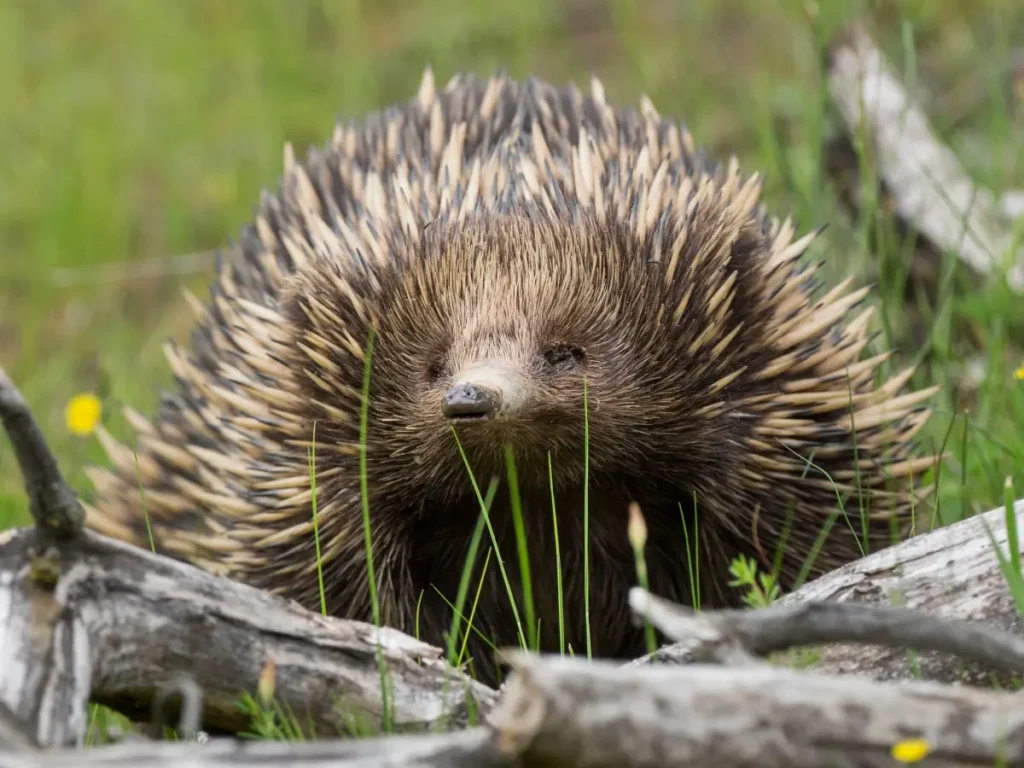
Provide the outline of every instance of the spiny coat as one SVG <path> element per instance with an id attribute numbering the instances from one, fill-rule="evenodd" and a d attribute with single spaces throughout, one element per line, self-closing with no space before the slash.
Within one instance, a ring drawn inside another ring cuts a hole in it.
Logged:
<path id="1" fill-rule="evenodd" d="M 862 507 L 873 548 L 891 543 L 891 527 L 922 494 L 906 487 L 934 462 L 912 451 L 934 389 L 905 393 L 909 369 L 876 386 L 875 375 L 889 353 L 865 357 L 871 308 L 860 308 L 869 289 L 849 290 L 849 279 L 816 299 L 815 267 L 801 259 L 816 233 L 797 238 L 792 223 L 768 217 L 759 203 L 759 179 L 703 160 L 685 126 L 659 116 L 646 98 L 639 111 L 611 106 L 596 79 L 588 93 L 534 81 L 459 76 L 437 91 L 429 70 L 414 100 L 337 127 L 329 144 L 299 163 L 286 147 L 284 178 L 277 194 L 264 194 L 253 221 L 219 262 L 208 303 L 190 298 L 198 318 L 190 348 L 166 345 L 176 384 L 152 422 L 129 409 L 139 455 L 100 431 L 113 468 L 90 470 L 97 493 L 88 521 L 98 531 L 147 546 L 143 499 L 158 550 L 319 608 L 309 455 L 313 445 L 319 536 L 327 609 L 334 614 L 370 621 L 359 451 L 364 373 L 370 359 L 365 478 L 382 621 L 441 645 L 489 479 L 502 479 L 489 516 L 521 618 L 523 593 L 503 447 L 512 446 L 542 648 L 557 649 L 559 640 L 554 518 L 564 587 L 565 638 L 577 654 L 585 652 L 584 486 L 588 489 L 591 642 L 596 656 L 625 657 L 644 652 L 643 635 L 629 617 L 625 593 L 637 580 L 627 529 L 629 503 L 639 503 L 648 529 L 646 553 L 652 591 L 683 603 L 732 606 L 739 598 L 726 569 L 736 555 L 754 556 L 765 570 L 782 544 L 781 584 L 791 586 L 826 524 L 832 528 L 810 571 L 812 576 L 862 555 Z M 518 632 L 500 568 L 490 557 L 469 643 L 480 676 L 495 679 L 489 644 L 515 644 Z M 470 610 L 492 534 L 485 532 L 470 582 Z"/>

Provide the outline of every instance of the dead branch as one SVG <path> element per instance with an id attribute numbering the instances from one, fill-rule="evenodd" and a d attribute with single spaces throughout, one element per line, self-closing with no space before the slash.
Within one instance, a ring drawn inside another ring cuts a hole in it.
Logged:
<path id="1" fill-rule="evenodd" d="M 202 684 L 204 727 L 235 732 L 249 728 L 248 716 L 237 708 L 241 693 L 255 693 L 262 668 L 269 659 L 276 666 L 276 697 L 319 734 L 346 732 L 354 725 L 382 728 L 386 719 L 376 648 L 379 638 L 387 674 L 390 717 L 397 728 L 418 728 L 446 723 L 465 724 L 473 707 L 487 707 L 495 692 L 445 664 L 440 650 L 386 627 L 378 633 L 371 624 L 322 617 L 277 597 L 89 531 L 40 560 L 33 556 L 33 530 L 8 531 L 0 540 L 0 697 L 19 718 L 33 723 L 41 744 L 80 744 L 86 725 L 86 703 L 91 699 L 141 720 L 148 717 L 150 704 L 164 683 L 186 674 Z"/>
<path id="2" fill-rule="evenodd" d="M 724 768 L 817 768 L 825 764 L 858 767 L 893 766 L 892 745 L 907 739 L 924 739 L 930 752 L 929 766 L 1015 765 L 1024 760 L 1024 707 L 1016 694 L 951 687 L 919 681 L 897 684 L 811 674 L 767 666 L 733 668 L 714 665 L 642 668 L 556 656 L 533 656 L 517 653 L 511 656 L 514 671 L 502 699 L 480 727 L 454 733 L 347 741 L 330 740 L 297 743 L 259 742 L 241 744 L 220 738 L 203 745 L 176 743 L 136 743 L 86 750 L 0 756 L 0 768 L 43 768 L 136 765 L 140 763 L 174 766 L 336 765 L 341 766 L 573 766 L 602 767 L 717 766 Z"/>
<path id="3" fill-rule="evenodd" d="M 727 637 L 748 636 L 741 644 L 746 652 L 756 654 L 779 650 L 784 644 L 832 643 L 816 649 L 818 671 L 862 675 L 881 680 L 919 677 L 937 681 L 991 685 L 993 678 L 1009 686 L 1013 679 L 1002 671 L 1019 667 L 1021 618 L 994 548 L 1007 553 L 1006 510 L 998 507 L 986 513 L 914 537 L 846 565 L 781 598 L 770 612 L 702 614 Z M 686 641 L 669 645 L 633 663 L 688 664 L 713 653 L 703 646 L 718 638 L 706 628 Z M 786 609 L 819 617 L 803 626 L 783 623 L 778 643 L 749 629 L 774 622 L 772 611 Z M 897 606 L 910 612 L 897 631 L 869 611 L 857 619 L 857 608 Z M 840 611 L 832 604 L 849 605 L 848 622 L 831 628 L 820 620 L 830 612 Z M 1024 531 L 1024 498 L 1014 504 L 1018 528 Z"/>
<path id="4" fill-rule="evenodd" d="M 719 663 L 742 663 L 735 654 L 763 655 L 802 646 L 836 643 L 856 643 L 952 654 L 998 669 L 1024 673 L 1024 638 L 996 629 L 930 616 L 906 608 L 820 601 L 777 605 L 756 611 L 725 610 L 697 613 L 636 588 L 629 597 L 633 611 L 647 619 L 668 637 L 676 641 L 699 640 L 698 659 L 712 659 Z"/>
<path id="5" fill-rule="evenodd" d="M 60 536 L 74 535 L 84 527 L 85 512 L 75 493 L 67 484 L 24 397 L 11 381 L 4 370 L 0 367 L 0 419 L 13 447 L 24 480 L 31 515 L 42 531 L 49 531 Z"/>
<path id="6" fill-rule="evenodd" d="M 1006 273 L 1008 284 L 1017 291 L 1024 291 L 1024 253 L 1013 243 L 1014 234 L 1003 215 L 1018 212 L 1020 192 L 1011 192 L 998 202 L 992 192 L 974 183 L 950 148 L 940 141 L 923 110 L 911 100 L 892 67 L 862 25 L 856 24 L 837 38 L 830 52 L 829 85 L 831 96 L 846 124 L 847 137 L 829 147 L 829 168 L 836 177 L 848 173 L 856 178 L 857 158 L 852 137 L 864 137 L 882 188 L 882 199 L 906 229 L 914 231 L 937 253 L 951 252 L 980 276 Z M 840 179 L 840 187 L 848 207 L 863 207 L 856 189 L 860 182 Z M 1010 257 L 1008 270 L 1001 262 Z"/>
<path id="7" fill-rule="evenodd" d="M 1024 217 L 1024 190 L 1012 190 L 1003 193 L 1000 199 L 1000 208 L 1006 218 L 1016 219 Z"/>
<path id="8" fill-rule="evenodd" d="M 0 768 L 135 768 L 141 765 L 157 768 L 255 768 L 259 766 L 300 766 L 304 768 L 384 768 L 390 766 L 407 766 L 419 768 L 514 768 L 521 764 L 500 752 L 493 736 L 487 729 L 480 727 L 459 732 L 424 736 L 400 736 L 352 740 L 317 740 L 294 743 L 267 741 L 243 741 L 216 739 L 204 744 L 185 744 L 178 742 L 134 742 L 83 750 L 58 750 L 42 754 L 0 754 Z"/>
<path id="9" fill-rule="evenodd" d="M 4 703 L 0 700 L 0 754 L 5 750 L 12 750 L 25 751 L 37 749 L 38 745 L 32 735 L 27 725 L 14 715 Z"/>
<path id="10" fill-rule="evenodd" d="M 783 604 L 826 601 L 882 605 L 899 605 L 923 614 L 956 620 L 981 629 L 996 629 L 1019 636 L 1022 628 L 1021 616 L 1000 565 L 996 547 L 1005 555 L 1009 554 L 1005 508 L 996 509 L 932 531 L 849 564 L 808 584 L 779 601 Z M 916 676 L 938 681 L 990 686 L 994 680 L 1012 686 L 1012 679 L 986 663 L 956 661 L 933 650 L 914 654 L 889 647 L 836 644 L 819 649 L 821 669 L 868 675 L 878 679 L 905 679 Z M 1024 530 L 1024 499 L 1016 500 L 1013 510 L 1018 530 Z"/>
<path id="11" fill-rule="evenodd" d="M 814 675 L 766 666 L 734 668 L 706 665 L 679 667 L 635 668 L 552 657 L 540 658 L 515 655 L 516 672 L 502 701 L 487 719 L 503 741 L 529 765 L 626 766 L 777 766 L 818 768 L 823 765 L 866 766 L 896 765 L 889 753 L 894 743 L 909 738 L 923 738 L 931 745 L 933 758 L 927 765 L 992 765 L 998 755 L 1011 764 L 1024 760 L 1024 708 L 1013 694 L 952 688 L 917 681 L 896 685 L 858 679 Z"/>

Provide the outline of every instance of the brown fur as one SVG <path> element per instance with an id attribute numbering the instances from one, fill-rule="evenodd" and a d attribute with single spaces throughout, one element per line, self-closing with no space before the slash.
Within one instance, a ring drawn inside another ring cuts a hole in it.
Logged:
<path id="1" fill-rule="evenodd" d="M 553 474 L 564 590 L 565 637 L 578 655 L 586 650 L 583 545 L 584 436 L 588 424 L 591 629 L 594 655 L 624 657 L 643 652 L 642 635 L 628 617 L 626 592 L 637 581 L 626 529 L 629 501 L 639 502 L 648 527 L 647 561 L 654 592 L 688 604 L 695 519 L 699 522 L 701 600 L 705 606 L 737 603 L 726 569 L 736 554 L 772 558 L 791 517 L 781 570 L 783 587 L 791 586 L 840 495 L 848 517 L 838 519 L 810 574 L 820 573 L 861 555 L 854 434 L 872 546 L 890 542 L 890 515 L 905 517 L 931 457 L 912 459 L 911 442 L 929 414 L 920 406 L 935 390 L 902 394 L 909 370 L 876 387 L 875 371 L 888 355 L 864 358 L 870 308 L 845 321 L 867 293 L 839 287 L 814 299 L 813 269 L 799 261 L 814 235 L 794 241 L 794 229 L 759 211 L 757 179 L 742 179 L 734 162 L 725 168 L 702 165 L 688 133 L 645 102 L 640 112 L 608 106 L 596 80 L 589 95 L 540 83 L 460 77 L 438 92 L 428 72 L 417 99 L 337 130 L 330 145 L 298 164 L 288 150 L 282 191 L 265 198 L 238 245 L 223 259 L 207 305 L 192 299 L 200 320 L 190 350 L 167 347 L 178 385 L 152 424 L 131 411 L 148 513 L 158 550 L 291 597 L 314 609 L 319 606 L 308 455 L 314 436 L 319 530 L 327 605 L 331 613 L 370 620 L 359 475 L 360 407 L 368 338 L 373 331 L 366 463 L 375 563 L 383 622 L 442 644 L 480 508 L 440 402 L 455 375 L 472 364 L 501 364 L 518 383 L 521 406 L 499 419 L 455 428 L 482 493 L 493 475 L 505 479 L 503 444 L 513 445 L 543 648 L 555 649 L 559 635 L 549 457 Z M 101 433 L 115 468 L 91 471 L 99 495 L 88 520 L 100 531 L 142 544 L 148 541 L 132 452 Z M 518 639 L 512 612 L 493 552 L 473 624 L 499 647 Z M 507 484 L 500 485 L 489 517 L 523 618 L 521 583 Z M 469 645 L 484 679 L 495 676 L 491 652 L 474 634 Z M 469 585 L 472 602 L 490 538 L 486 533 Z M 573 345 L 577 358 L 544 358 L 557 345 Z"/>

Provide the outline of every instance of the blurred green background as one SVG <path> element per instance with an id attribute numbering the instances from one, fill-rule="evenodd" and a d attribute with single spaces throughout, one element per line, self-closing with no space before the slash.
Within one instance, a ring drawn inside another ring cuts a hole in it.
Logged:
<path id="1" fill-rule="evenodd" d="M 1024 38 L 1024 2 L 984 0 L 873 2 L 770 0 L 460 0 L 375 0 L 0 0 L 0 363 L 22 387 L 76 488 L 90 493 L 80 466 L 103 458 L 94 438 L 73 438 L 62 420 L 65 402 L 78 391 L 96 391 L 105 399 L 104 422 L 118 435 L 128 434 L 117 409 L 124 402 L 149 412 L 169 377 L 160 346 L 167 337 L 186 339 L 190 317 L 179 293 L 184 284 L 203 295 L 211 274 L 213 250 L 228 242 L 248 218 L 261 189 L 275 187 L 286 140 L 300 152 L 327 139 L 337 115 L 352 116 L 413 96 L 426 63 L 442 83 L 458 69 L 485 74 L 496 68 L 584 85 L 592 72 L 603 78 L 610 99 L 635 105 L 645 92 L 662 112 L 684 118 L 698 141 L 720 156 L 734 151 L 747 169 L 765 174 L 765 198 L 776 213 L 793 212 L 802 230 L 830 223 L 815 256 L 827 259 L 830 275 L 875 280 L 880 328 L 905 350 L 895 366 L 922 352 L 924 360 L 915 382 L 946 384 L 926 439 L 955 453 L 941 473 L 943 515 L 950 519 L 999 504 L 1007 475 L 1024 496 L 1024 384 L 1013 377 L 1021 363 L 1024 311 L 1003 289 L 949 281 L 933 307 L 908 306 L 902 285 L 876 275 L 878 263 L 900 255 L 865 248 L 864 227 L 843 213 L 823 168 L 823 142 L 836 127 L 823 77 L 823 48 L 838 29 L 854 18 L 867 19 L 881 46 L 923 99 L 928 114 L 976 179 L 996 189 L 1024 184 L 1024 106 L 1012 71 Z M 27 519 L 21 484 L 8 444 L 0 440 L 0 527 Z M 923 317 L 925 337 L 909 333 L 910 318 Z"/>

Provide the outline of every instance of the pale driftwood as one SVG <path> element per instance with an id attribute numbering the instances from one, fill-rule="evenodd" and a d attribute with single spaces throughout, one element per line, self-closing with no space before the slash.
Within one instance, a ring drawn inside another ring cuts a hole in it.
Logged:
<path id="1" fill-rule="evenodd" d="M 10 750 L 26 751 L 38 749 L 38 744 L 31 734 L 28 726 L 13 714 L 14 713 L 0 700 L 0 754 Z"/>
<path id="2" fill-rule="evenodd" d="M 852 25 L 832 46 L 829 70 L 829 91 L 845 122 L 849 135 L 865 137 L 872 154 L 876 170 L 895 208 L 896 215 L 927 240 L 940 252 L 951 252 L 979 275 L 1004 274 L 1011 288 L 1024 293 L 1024 253 L 1016 243 L 1005 214 L 1015 214 L 1020 207 L 1018 193 L 1011 193 L 998 202 L 992 191 L 975 184 L 950 148 L 940 141 L 923 110 L 908 95 L 892 67 L 861 24 Z"/>
<path id="3" fill-rule="evenodd" d="M 1005 216 L 1012 219 L 1024 218 L 1024 190 L 1012 190 L 1004 192 L 1000 198 L 1000 208 Z"/>
<path id="4" fill-rule="evenodd" d="M 890 766 L 892 745 L 909 738 L 923 739 L 930 745 L 932 766 L 1015 765 L 1024 760 L 1024 708 L 1015 694 L 950 687 L 917 681 L 896 684 L 812 674 L 766 666 L 732 668 L 714 665 L 642 668 L 552 656 L 539 657 L 516 653 L 511 656 L 515 669 L 502 698 L 483 726 L 456 733 L 350 741 L 238 744 L 216 739 L 204 745 L 164 743 L 130 744 L 87 750 L 0 756 L 0 768 L 39 768 L 147 765 L 184 767 L 281 765 L 314 766 L 487 766 L 621 768 L 670 766 L 732 768 L 819 768 L 824 765 Z"/>
<path id="5" fill-rule="evenodd" d="M 946 618 L 1020 635 L 1022 626 L 1021 617 L 999 563 L 995 546 L 1007 557 L 1006 509 L 1000 508 L 929 532 L 863 558 L 809 583 L 781 600 L 782 604 L 819 601 L 856 602 L 871 605 L 898 605 L 929 615 Z M 876 679 L 902 679 L 918 676 L 937 681 L 991 685 L 994 679 L 1010 685 L 1011 677 L 996 674 L 994 667 L 976 662 L 962 662 L 932 651 L 919 654 L 877 646 L 833 645 L 820 649 L 820 663 L 823 670 L 871 676 Z M 1018 530 L 1024 534 L 1024 499 L 1016 500 L 1014 510 Z"/>
<path id="6" fill-rule="evenodd" d="M 588 665 L 574 659 L 517 657 L 517 670 L 503 699 L 487 719 L 507 747 L 522 754 L 526 765 L 623 766 L 682 766 L 819 768 L 826 765 L 859 766 L 893 765 L 891 745 L 908 737 L 926 738 L 937 756 L 927 765 L 1012 765 L 1024 760 L 1024 708 L 1013 694 L 947 687 L 932 683 L 883 684 L 860 679 L 823 676 L 764 666 L 732 668 L 712 665 L 633 668 L 597 662 Z"/>
<path id="7" fill-rule="evenodd" d="M 294 743 L 266 741 L 241 741 L 217 739 L 204 744 L 185 744 L 178 742 L 134 742 L 83 750 L 68 749 L 36 754 L 0 754 L 0 768 L 171 768 L 262 768 L 290 766 L 305 768 L 385 768 L 396 766 L 416 768 L 514 768 L 519 765 L 516 759 L 499 752 L 494 734 L 482 726 L 464 731 L 426 736 L 399 736 L 354 740 L 317 740 Z"/>
<path id="8" fill-rule="evenodd" d="M 758 663 L 754 657 L 802 646 L 852 642 L 895 648 L 937 651 L 980 663 L 999 670 L 1024 673 L 1024 639 L 1018 635 L 961 621 L 948 620 L 902 607 L 867 605 L 820 600 L 803 603 L 792 601 L 758 610 L 693 611 L 635 588 L 630 593 L 630 605 L 635 613 L 648 620 L 671 640 L 695 644 L 692 653 L 697 661 L 710 660 L 720 664 L 747 665 Z"/>
<path id="9" fill-rule="evenodd" d="M 160 685 L 185 673 L 202 684 L 205 724 L 207 728 L 239 731 L 250 725 L 236 704 L 244 691 L 255 694 L 261 670 L 268 659 L 276 664 L 276 696 L 302 719 L 309 718 L 319 735 L 338 734 L 350 724 L 381 727 L 383 706 L 373 625 L 323 617 L 266 593 L 210 574 L 199 569 L 87 531 L 64 545 L 42 573 L 55 568 L 55 585 L 31 577 L 34 530 L 21 528 L 0 536 L 0 697 L 22 721 L 33 722 L 39 742 L 46 745 L 79 743 L 85 731 L 86 704 L 89 698 L 144 720 Z M 396 727 L 406 728 L 468 721 L 468 706 L 487 706 L 495 692 L 448 666 L 436 648 L 385 627 L 379 635 L 389 679 L 389 704 Z"/>
<path id="10" fill-rule="evenodd" d="M 844 566 L 779 599 L 778 606 L 795 606 L 832 602 L 902 607 L 927 616 L 965 622 L 981 633 L 989 629 L 1020 637 L 1021 620 L 992 542 L 1008 555 L 1004 507 L 911 538 Z M 921 677 L 937 681 L 989 685 L 995 680 L 1009 685 L 1012 677 L 1002 673 L 1014 663 L 1008 658 L 984 658 L 986 641 L 978 639 L 977 653 L 954 657 L 940 651 L 955 652 L 942 637 L 919 636 L 917 640 L 902 640 L 933 649 L 917 653 L 900 648 L 901 643 L 875 645 L 836 643 L 815 650 L 818 671 L 860 675 L 882 680 Z M 663 647 L 653 655 L 637 660 L 636 664 L 691 663 L 699 653 L 700 638 Z M 1024 532 L 1024 499 L 1014 503 L 1018 529 Z M 837 640 L 837 636 L 823 637 L 826 628 L 819 623 L 812 628 L 819 635 L 809 641 L 817 643 Z M 746 649 L 756 653 L 777 649 L 753 644 Z M 882 641 L 882 637 L 862 638 L 863 642 Z"/>

